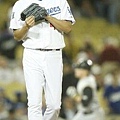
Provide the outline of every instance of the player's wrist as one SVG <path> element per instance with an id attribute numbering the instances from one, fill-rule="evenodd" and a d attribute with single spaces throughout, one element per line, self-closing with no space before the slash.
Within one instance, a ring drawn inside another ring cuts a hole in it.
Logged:
<path id="1" fill-rule="evenodd" d="M 28 25 L 26 21 L 25 22 L 24 27 L 29 30 L 31 26 Z"/>
<path id="2" fill-rule="evenodd" d="M 52 16 L 48 15 L 44 18 L 48 21 L 52 18 L 50 17 Z"/>

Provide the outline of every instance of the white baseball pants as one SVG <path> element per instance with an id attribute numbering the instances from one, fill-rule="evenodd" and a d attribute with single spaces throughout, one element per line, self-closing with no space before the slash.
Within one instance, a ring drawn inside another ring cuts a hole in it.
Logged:
<path id="1" fill-rule="evenodd" d="M 62 51 L 43 51 L 28 49 L 24 49 L 23 58 L 23 67 L 26 85 L 27 92 L 28 98 L 28 119 L 31 120 L 56 120 L 58 119 L 59 111 L 61 105 L 61 101 L 62 83 L 62 72 L 63 68 L 62 59 Z M 45 112 L 43 116 L 42 115 L 42 95 L 43 89 L 44 87 L 46 101 L 46 105 L 47 107 Z"/>

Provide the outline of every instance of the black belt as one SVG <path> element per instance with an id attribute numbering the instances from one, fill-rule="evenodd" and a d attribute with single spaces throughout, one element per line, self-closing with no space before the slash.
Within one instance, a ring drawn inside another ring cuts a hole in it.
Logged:
<path id="1" fill-rule="evenodd" d="M 36 49 L 34 50 L 46 51 L 60 51 L 60 49 Z"/>

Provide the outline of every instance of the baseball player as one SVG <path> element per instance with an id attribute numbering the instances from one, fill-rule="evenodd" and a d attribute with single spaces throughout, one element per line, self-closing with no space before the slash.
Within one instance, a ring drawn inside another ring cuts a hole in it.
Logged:
<path id="1" fill-rule="evenodd" d="M 75 22 L 74 18 L 71 12 L 70 7 L 67 1 L 65 0 L 18 0 L 13 7 L 12 12 L 10 24 L 10 29 L 14 30 L 13 31 L 14 37 L 17 40 L 22 40 L 23 42 L 24 49 L 23 56 L 23 67 L 28 97 L 28 119 L 31 120 L 56 120 L 58 119 L 59 111 L 61 104 L 62 81 L 62 71 L 63 67 L 62 60 L 62 50 L 65 46 L 64 39 L 63 37 L 64 33 L 68 33 L 71 31 L 71 27 Z M 25 22 L 21 20 L 21 14 L 26 8 L 32 4 L 33 3 L 34 3 L 38 4 L 46 9 L 47 13 L 47 14 L 41 22 L 36 23 L 35 20 L 35 16 L 31 15 L 25 18 Z M 46 110 L 43 116 L 42 115 L 42 95 L 43 89 L 45 93 L 46 105 Z"/>
<path id="2" fill-rule="evenodd" d="M 67 94 L 73 98 L 74 98 L 74 100 L 79 104 L 77 105 L 78 111 L 77 113 L 72 120 L 104 120 L 104 112 L 100 106 L 98 102 L 96 88 L 97 88 L 95 78 L 90 72 L 91 67 L 92 63 L 92 61 L 90 60 L 85 60 L 75 65 L 75 75 L 78 79 L 79 77 L 79 81 L 78 81 L 76 89 L 73 87 L 69 87 L 67 90 Z"/>

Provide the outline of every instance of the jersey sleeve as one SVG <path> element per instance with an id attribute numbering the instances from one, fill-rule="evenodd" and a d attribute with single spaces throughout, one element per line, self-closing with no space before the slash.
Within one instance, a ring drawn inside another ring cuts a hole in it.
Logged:
<path id="1" fill-rule="evenodd" d="M 67 1 L 66 0 L 62 0 L 61 5 L 61 12 L 62 10 L 61 14 L 62 12 L 61 19 L 63 20 L 67 20 L 72 22 L 73 25 L 75 23 L 75 19 L 74 18 L 70 7 Z"/>
<path id="2" fill-rule="evenodd" d="M 11 15 L 10 24 L 9 28 L 12 29 L 18 29 L 22 27 L 20 23 L 20 17 L 19 8 L 18 10 L 19 7 L 17 2 L 13 7 Z"/>

